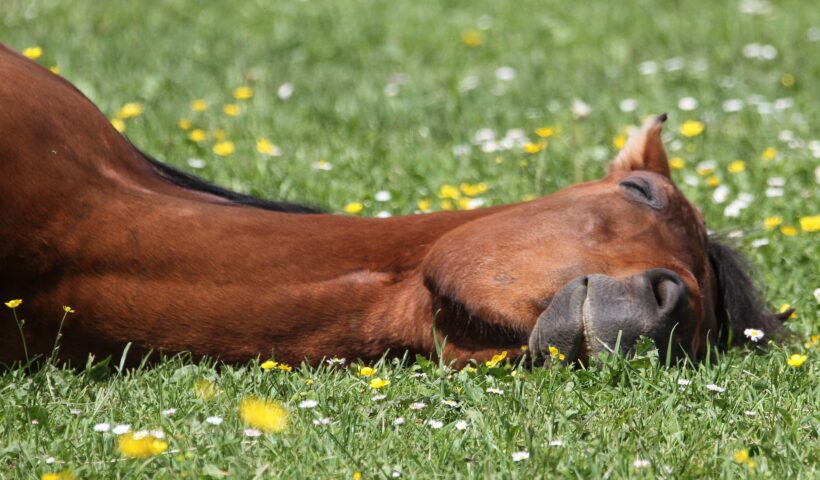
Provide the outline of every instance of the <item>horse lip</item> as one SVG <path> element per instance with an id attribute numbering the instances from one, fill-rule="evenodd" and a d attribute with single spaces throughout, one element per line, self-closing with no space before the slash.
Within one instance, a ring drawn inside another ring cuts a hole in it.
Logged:
<path id="1" fill-rule="evenodd" d="M 578 354 L 579 358 L 583 354 L 586 359 L 591 358 L 592 354 L 590 339 L 588 336 L 592 331 L 590 327 L 591 317 L 590 319 L 591 309 L 590 305 L 589 284 L 588 278 L 584 280 L 583 285 L 585 292 L 580 310 L 581 316 L 580 322 L 581 328 L 580 334 L 581 336 L 581 343 Z M 584 350 L 582 352 L 580 347 Z"/>

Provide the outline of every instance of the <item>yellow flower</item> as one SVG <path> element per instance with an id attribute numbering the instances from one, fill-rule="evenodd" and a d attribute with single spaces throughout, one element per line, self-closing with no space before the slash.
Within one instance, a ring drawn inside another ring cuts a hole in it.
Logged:
<path id="1" fill-rule="evenodd" d="M 765 218 L 763 224 L 765 230 L 772 230 L 778 226 L 782 223 L 782 217 L 778 216 L 773 216 Z"/>
<path id="2" fill-rule="evenodd" d="M 22 299 L 14 299 L 6 302 L 5 301 L 5 305 L 9 308 L 14 309 L 18 307 L 18 306 L 22 304 Z"/>
<path id="3" fill-rule="evenodd" d="M 468 373 L 472 373 L 476 372 L 476 368 L 473 367 L 468 365 L 463 368 L 463 372 L 464 371 Z"/>
<path id="4" fill-rule="evenodd" d="M 361 472 L 357 471 L 355 471 L 352 478 L 354 479 L 352 480 L 360 480 L 362 479 L 362 475 Z"/>
<path id="5" fill-rule="evenodd" d="M 307 378 L 305 382 L 306 384 L 307 385 L 311 385 L 313 384 L 313 380 L 309 378 L 308 379 Z"/>
<path id="6" fill-rule="evenodd" d="M 542 127 L 538 129 L 535 131 L 536 135 L 542 138 L 548 138 L 554 136 L 557 131 L 556 127 L 547 126 L 546 127 Z"/>
<path id="7" fill-rule="evenodd" d="M 60 472 L 45 473 L 41 476 L 41 480 L 74 480 L 77 478 L 72 471 L 66 469 Z"/>
<path id="8" fill-rule="evenodd" d="M 776 149 L 772 147 L 768 147 L 763 151 L 762 156 L 763 159 L 768 161 L 773 159 L 777 156 L 777 152 L 778 153 Z"/>
<path id="9" fill-rule="evenodd" d="M 206 133 L 204 130 L 200 129 L 194 129 L 189 133 L 188 138 L 193 141 L 195 142 L 199 142 L 203 141 L 206 137 Z"/>
<path id="10" fill-rule="evenodd" d="M 526 345 L 521 345 L 520 348 L 521 351 L 524 352 L 528 351 L 528 346 Z"/>
<path id="11" fill-rule="evenodd" d="M 223 106 L 223 112 L 227 115 L 231 117 L 236 117 L 239 113 L 239 107 L 235 104 L 227 104 Z"/>
<path id="12" fill-rule="evenodd" d="M 222 128 L 218 128 L 214 130 L 213 135 L 215 140 L 219 142 L 225 140 L 226 136 L 225 132 Z"/>
<path id="13" fill-rule="evenodd" d="M 59 75 L 60 73 L 60 67 L 55 65 L 56 66 L 52 66 L 48 69 L 54 74 Z"/>
<path id="14" fill-rule="evenodd" d="M 781 76 L 780 82 L 781 84 L 782 85 L 787 88 L 790 88 L 795 85 L 795 78 L 792 74 L 786 73 Z"/>
<path id="15" fill-rule="evenodd" d="M 507 351 L 503 351 L 503 352 L 493 355 L 493 357 L 489 360 L 485 362 L 485 365 L 490 368 L 496 367 L 497 365 L 507 357 Z"/>
<path id="16" fill-rule="evenodd" d="M 417 205 L 420 211 L 425 212 L 430 212 L 431 203 L 430 200 L 426 199 L 422 199 L 417 202 Z"/>
<path id="17" fill-rule="evenodd" d="M 817 345 L 819 342 L 820 344 L 820 335 L 811 335 L 810 337 L 810 341 L 812 345 Z"/>
<path id="18" fill-rule="evenodd" d="M 32 60 L 35 60 L 42 56 L 43 51 L 41 47 L 37 46 L 33 47 L 29 47 L 23 50 L 22 54 L 26 57 Z"/>
<path id="19" fill-rule="evenodd" d="M 670 168 L 674 169 L 679 170 L 683 168 L 685 164 L 685 160 L 683 158 L 679 157 L 672 157 L 674 158 L 670 159 L 669 164 Z"/>
<path id="20" fill-rule="evenodd" d="M 111 125 L 119 132 L 122 133 L 126 130 L 125 122 L 119 118 L 114 118 L 110 120 Z"/>
<path id="21" fill-rule="evenodd" d="M 686 137 L 694 137 L 701 134 L 704 130 L 705 126 L 702 122 L 695 120 L 687 120 L 681 125 L 679 130 L 682 135 Z"/>
<path id="22" fill-rule="evenodd" d="M 734 458 L 735 462 L 747 465 L 747 467 L 751 468 L 755 468 L 756 464 L 754 460 L 750 458 L 748 450 L 744 448 L 734 453 Z"/>
<path id="23" fill-rule="evenodd" d="M 129 432 L 118 437 L 118 449 L 124 456 L 132 458 L 147 458 L 161 453 L 167 450 L 168 446 L 167 442 L 150 434 L 139 435 L 135 432 Z"/>
<path id="24" fill-rule="evenodd" d="M 241 401 L 239 407 L 240 417 L 245 424 L 253 428 L 268 432 L 282 432 L 288 427 L 289 421 L 289 416 L 287 410 L 280 403 L 266 400 L 259 399 L 254 397 L 248 397 Z"/>
<path id="25" fill-rule="evenodd" d="M 194 389 L 195 395 L 202 400 L 209 400 L 215 396 L 218 391 L 217 387 L 210 381 L 206 379 L 200 379 L 195 382 Z"/>
<path id="26" fill-rule="evenodd" d="M 815 232 L 820 231 L 820 215 L 814 215 L 812 216 L 801 217 L 799 220 L 800 224 L 802 230 L 806 232 Z"/>
<path id="27" fill-rule="evenodd" d="M 710 175 L 714 173 L 714 168 L 710 167 L 698 167 L 696 171 L 700 176 L 706 176 Z"/>
<path id="28" fill-rule="evenodd" d="M 230 141 L 220 141 L 214 145 L 212 150 L 216 154 L 220 156 L 228 156 L 232 154 L 235 150 L 235 145 Z"/>
<path id="29" fill-rule="evenodd" d="M 272 155 L 276 154 L 277 148 L 271 141 L 265 138 L 259 138 L 256 142 L 256 149 L 258 153 L 266 155 Z"/>
<path id="30" fill-rule="evenodd" d="M 64 305 L 62 308 L 65 313 L 75 313 L 75 310 L 73 309 L 69 306 Z"/>
<path id="31" fill-rule="evenodd" d="M 558 348 L 553 346 L 549 346 L 548 348 L 550 355 L 550 357 L 555 358 L 556 358 L 561 361 L 565 360 L 566 356 L 562 353 L 560 352 Z"/>
<path id="32" fill-rule="evenodd" d="M 485 182 L 481 182 L 476 184 L 462 183 L 459 187 L 462 193 L 468 196 L 475 196 L 484 193 L 488 190 L 488 186 Z"/>
<path id="33" fill-rule="evenodd" d="M 480 32 L 476 30 L 468 30 L 462 33 L 462 42 L 467 46 L 472 48 L 480 46 L 483 42 L 483 40 Z"/>
<path id="34" fill-rule="evenodd" d="M 356 214 L 362 211 L 364 207 L 363 203 L 359 202 L 352 202 L 345 205 L 344 210 L 346 213 L 351 214 Z"/>
<path id="35" fill-rule="evenodd" d="M 711 187 L 716 187 L 720 184 L 720 180 L 717 176 L 713 175 L 706 180 L 707 184 Z"/>
<path id="36" fill-rule="evenodd" d="M 791 307 L 792 306 L 788 303 L 784 303 L 780 306 L 779 311 L 779 313 L 783 313 L 790 309 Z M 787 318 L 792 319 L 797 317 L 797 315 L 796 310 Z"/>
<path id="37" fill-rule="evenodd" d="M 196 99 L 191 103 L 191 107 L 194 111 L 201 112 L 205 111 L 208 107 L 207 103 L 202 99 Z"/>
<path id="38" fill-rule="evenodd" d="M 370 387 L 375 389 L 379 389 L 384 387 L 390 384 L 390 380 L 384 379 L 378 377 L 372 379 L 369 384 Z"/>
<path id="39" fill-rule="evenodd" d="M 122 119 L 127 119 L 136 117 L 140 115 L 143 111 L 141 104 L 134 102 L 128 102 L 121 107 L 118 111 L 116 117 Z"/>
<path id="40" fill-rule="evenodd" d="M 261 368 L 266 371 L 276 368 L 278 364 L 279 363 L 271 360 L 267 360 L 260 365 Z"/>
<path id="41" fill-rule="evenodd" d="M 780 228 L 781 233 L 786 236 L 796 236 L 798 232 L 798 230 L 794 227 L 789 225 L 785 225 Z"/>
<path id="42" fill-rule="evenodd" d="M 729 164 L 727 169 L 731 173 L 739 173 L 745 171 L 746 167 L 746 165 L 744 161 L 740 160 L 735 160 Z"/>
<path id="43" fill-rule="evenodd" d="M 282 363 L 283 364 L 279 364 L 277 368 L 281 371 L 286 372 L 290 372 L 292 371 L 292 367 L 290 365 Z"/>
<path id="44" fill-rule="evenodd" d="M 186 118 L 181 118 L 178 122 L 178 124 L 179 128 L 183 130 L 187 130 L 191 128 L 192 124 L 190 120 Z"/>
<path id="45" fill-rule="evenodd" d="M 251 87 L 247 86 L 238 86 L 233 91 L 233 95 L 235 99 L 240 100 L 247 100 L 253 97 L 253 91 Z"/>
<path id="46" fill-rule="evenodd" d="M 361 367 L 358 372 L 360 376 L 363 376 L 370 377 L 376 374 L 378 370 L 370 367 Z"/>
<path id="47" fill-rule="evenodd" d="M 793 368 L 797 368 L 801 366 L 807 359 L 807 355 L 797 354 L 792 354 L 787 360 L 787 364 Z"/>
<path id="48" fill-rule="evenodd" d="M 627 139 L 626 135 L 622 134 L 617 134 L 613 139 L 612 144 L 615 149 L 618 150 L 622 149 L 625 144 L 627 140 Z"/>
<path id="49" fill-rule="evenodd" d="M 529 142 L 524 144 L 523 149 L 525 153 L 533 154 L 538 153 L 548 146 L 548 143 L 545 139 L 537 143 L 531 143 Z"/>
<path id="50" fill-rule="evenodd" d="M 443 199 L 456 199 L 460 198 L 460 193 L 458 188 L 452 185 L 445 184 L 440 187 L 439 193 L 439 197 Z"/>

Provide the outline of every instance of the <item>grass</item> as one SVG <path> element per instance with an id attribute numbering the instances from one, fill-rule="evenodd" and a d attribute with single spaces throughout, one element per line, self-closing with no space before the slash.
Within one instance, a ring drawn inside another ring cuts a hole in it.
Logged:
<path id="1" fill-rule="evenodd" d="M 77 372 L 49 365 L 33 373 L 13 368 L 0 373 L 0 477 L 25 478 L 68 469 L 81 478 L 279 477 L 314 478 L 389 477 L 399 471 L 403 478 L 500 477 L 817 477 L 820 447 L 819 352 L 807 339 L 818 332 L 818 234 L 801 230 L 798 219 L 817 214 L 818 121 L 820 12 L 807 1 L 769 2 L 770 12 L 757 16 L 739 11 L 758 2 L 588 2 L 276 2 L 208 3 L 180 0 L 149 6 L 144 2 L 74 0 L 6 1 L 0 17 L 0 37 L 14 49 L 42 46 L 41 65 L 56 66 L 111 118 L 127 102 L 139 102 L 144 113 L 125 121 L 125 134 L 144 151 L 226 186 L 266 197 L 303 201 L 341 212 L 346 204 L 362 202 L 362 215 L 413 213 L 425 199 L 434 211 L 451 206 L 438 196 L 442 186 L 484 182 L 489 188 L 480 196 L 488 205 L 517 201 L 602 175 L 616 136 L 651 113 L 670 112 L 665 138 L 671 154 L 685 162 L 673 175 L 715 231 L 730 233 L 755 266 L 773 308 L 788 303 L 799 310 L 790 323 L 797 339 L 759 354 L 737 349 L 694 367 L 659 367 L 651 351 L 636 359 L 604 358 L 589 369 L 554 368 L 531 371 L 502 367 L 462 373 L 425 361 L 378 364 L 378 376 L 391 379 L 380 401 L 355 368 L 326 367 L 264 372 L 255 364 L 221 367 L 174 358 L 154 367 L 119 373 L 103 366 Z M 290 411 L 291 426 L 286 433 L 244 437 L 236 405 L 248 394 L 282 401 Z M 169 453 L 142 460 L 122 458 L 114 434 L 92 431 L 101 422 L 164 430 Z M 528 155 L 518 148 L 485 154 L 472 140 L 480 128 L 492 128 L 498 137 L 519 128 L 535 143 L 537 127 L 557 127 L 543 151 Z M 773 60 L 747 58 L 742 52 L 747 44 L 772 45 L 777 51 Z M 191 142 L 177 123 L 183 117 L 208 134 L 204 142 Z M 733 218 L 723 212 L 742 192 L 755 195 L 750 205 Z M 237 148 L 226 158 L 213 153 L 217 129 Z M 689 139 L 677 131 L 685 120 L 703 121 L 705 132 Z M 281 147 L 281 156 L 261 155 L 254 148 L 261 137 Z M 205 378 L 219 391 L 208 401 L 197 396 L 194 385 Z M 253 87 L 253 99 L 237 102 L 230 93 L 239 84 Z M 590 115 L 578 120 L 571 110 L 575 98 L 591 106 Z M 784 178 L 783 196 L 766 197 L 772 178 Z M 809 355 L 801 368 L 787 366 L 786 357 L 795 352 Z M 285 82 L 293 85 L 293 96 L 283 101 L 276 93 Z M 716 203 L 712 175 L 726 192 L 725 202 Z M 202 98 L 210 105 L 204 113 L 191 111 L 190 102 Z M 230 118 L 221 111 L 226 103 L 237 103 L 241 114 Z M 683 96 L 697 99 L 694 111 L 677 107 Z M 513 80 L 497 79 L 498 68 L 513 67 Z M 725 111 L 725 101 L 743 100 L 740 112 Z M 729 163 L 743 159 L 746 170 L 730 174 Z M 315 409 L 298 408 L 304 398 L 319 401 Z M 763 228 L 768 217 L 781 217 L 781 226 Z M 527 451 L 531 458 L 513 463 L 512 453 Z M 745 448 L 755 465 L 734 459 Z M 374 199 L 381 189 L 392 193 L 389 202 Z M 203 421 L 214 414 L 225 419 L 220 426 Z M 624 99 L 635 99 L 637 109 L 621 109 Z M 333 166 L 329 171 L 314 168 L 321 159 Z M 314 425 L 313 419 L 331 417 L 330 425 Z M 706 389 L 710 383 L 726 389 L 721 394 Z M 425 409 L 409 410 L 412 402 L 425 402 Z M 439 430 L 426 424 L 430 419 L 444 422 Z M 454 428 L 459 419 L 468 422 L 466 431 Z M 796 227 L 795 235 L 783 234 L 783 226 Z M 15 321 L 8 310 L 1 321 Z"/>

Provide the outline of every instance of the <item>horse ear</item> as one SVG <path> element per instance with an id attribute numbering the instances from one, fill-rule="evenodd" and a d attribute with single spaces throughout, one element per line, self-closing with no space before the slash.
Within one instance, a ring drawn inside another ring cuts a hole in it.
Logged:
<path id="1" fill-rule="evenodd" d="M 670 170 L 666 153 L 661 140 L 661 128 L 667 117 L 665 113 L 647 122 L 639 131 L 631 136 L 617 156 L 609 165 L 607 169 L 608 173 L 619 171 L 625 171 L 646 170 L 670 177 Z"/>

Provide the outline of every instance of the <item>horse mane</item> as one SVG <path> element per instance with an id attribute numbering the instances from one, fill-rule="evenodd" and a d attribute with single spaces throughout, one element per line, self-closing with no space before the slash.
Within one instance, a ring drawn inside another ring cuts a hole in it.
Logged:
<path id="1" fill-rule="evenodd" d="M 779 314 L 772 313 L 765 305 L 762 294 L 751 277 L 754 272 L 748 261 L 741 253 L 727 245 L 724 239 L 717 235 L 710 235 L 708 242 L 708 255 L 713 269 L 716 274 L 718 286 L 718 292 L 716 304 L 716 312 L 718 324 L 718 346 L 737 346 L 748 342 L 743 330 L 750 328 L 762 330 L 766 339 L 779 339 L 783 334 L 783 323 L 794 311 L 788 310 Z"/>
<path id="2" fill-rule="evenodd" d="M 312 214 L 325 213 L 322 209 L 312 206 L 302 204 L 268 200 L 230 190 L 211 183 L 199 177 L 162 162 L 148 155 L 134 147 L 137 152 L 147 161 L 151 164 L 156 173 L 166 180 L 182 188 L 206 193 L 229 200 L 234 205 L 251 207 L 286 213 Z"/>

